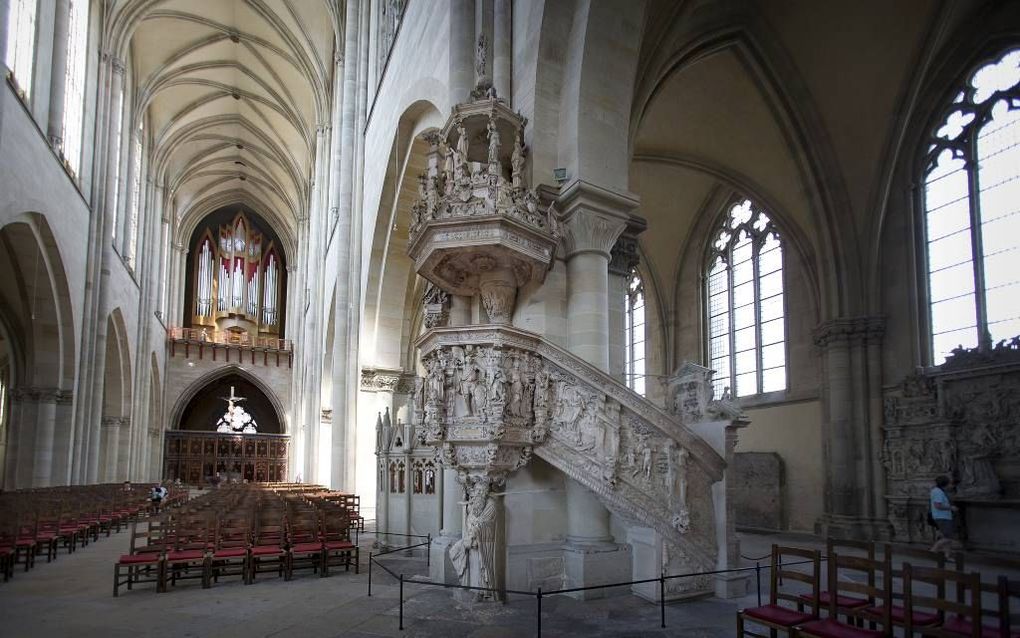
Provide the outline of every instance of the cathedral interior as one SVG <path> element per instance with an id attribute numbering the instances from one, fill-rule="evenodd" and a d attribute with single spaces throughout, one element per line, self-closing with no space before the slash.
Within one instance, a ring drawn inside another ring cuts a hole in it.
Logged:
<path id="1" fill-rule="evenodd" d="M 887 582 L 909 555 L 943 539 L 983 574 L 1020 574 L 1020 43 L 1020 3 L 1003 0 L 817 2 L 726 0 L 0 0 L 0 573 L 0 607 L 15 611 L 0 635 L 45 635 L 49 610 L 81 635 L 121 635 L 101 616 L 195 607 L 186 627 L 200 635 L 224 629 L 190 576 L 244 614 L 243 635 L 401 635 L 405 619 L 414 635 L 528 635 L 548 596 L 548 635 L 617 635 L 627 614 L 666 636 L 683 619 L 693 635 L 733 635 L 733 613 L 779 585 L 753 570 L 755 557 L 776 572 L 774 543 L 810 548 L 836 585 L 838 542 L 885 548 Z M 241 580 L 261 588 L 262 605 L 219 574 L 229 574 L 231 515 L 246 516 Z M 280 626 L 276 606 L 329 605 L 339 596 L 344 612 Z M 193 558 L 180 543 L 199 513 L 211 540 Z M 281 581 L 305 565 L 328 579 L 269 585 L 276 564 Z M 938 526 L 935 489 L 952 503 L 952 533 Z M 279 513 L 280 555 L 257 552 Z M 316 520 L 313 548 L 298 533 L 303 511 Z M 159 536 L 164 550 L 138 559 L 136 543 Z M 110 564 L 130 587 L 109 598 Z M 169 488 L 162 505 L 147 498 L 156 483 Z M 398 569 L 417 574 L 410 598 Z"/>

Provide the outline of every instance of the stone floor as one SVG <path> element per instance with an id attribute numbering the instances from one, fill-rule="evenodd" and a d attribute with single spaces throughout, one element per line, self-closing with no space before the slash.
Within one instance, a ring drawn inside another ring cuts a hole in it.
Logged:
<path id="1" fill-rule="evenodd" d="M 43 559 L 31 573 L 17 572 L 12 582 L 0 584 L 0 636 L 150 637 L 316 637 L 423 636 L 495 638 L 536 635 L 536 606 L 533 599 L 513 600 L 506 604 L 472 604 L 455 601 L 449 590 L 414 584 L 405 584 L 404 631 L 399 630 L 398 582 L 376 567 L 373 572 L 373 595 L 367 597 L 367 556 L 374 539 L 370 533 L 362 538 L 362 568 L 360 574 L 339 572 L 324 580 L 308 573 L 298 574 L 292 582 L 283 582 L 267 573 L 254 585 L 244 586 L 235 578 L 203 591 L 197 581 L 190 581 L 158 596 L 151 585 L 141 585 L 132 591 L 122 589 L 120 598 L 112 598 L 112 571 L 115 558 L 128 550 L 128 534 L 123 532 L 47 564 Z M 741 601 L 701 600 L 667 605 L 667 629 L 659 629 L 659 606 L 627 594 L 585 603 L 563 595 L 543 598 L 542 635 L 549 637 L 655 636 L 732 637 L 734 613 L 739 603 L 754 603 L 754 594 Z M 396 573 L 425 574 L 424 560 L 395 554 L 381 558 Z M 760 557 L 778 537 L 750 535 L 743 538 L 743 554 Z M 782 538 L 778 540 L 802 545 L 813 544 L 811 538 Z M 763 573 L 763 587 L 767 587 L 767 574 Z"/>

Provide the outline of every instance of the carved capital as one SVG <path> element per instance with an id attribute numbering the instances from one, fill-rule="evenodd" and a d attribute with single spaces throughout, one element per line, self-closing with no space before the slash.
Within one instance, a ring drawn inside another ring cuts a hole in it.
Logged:
<path id="1" fill-rule="evenodd" d="M 633 212 L 638 206 L 637 197 L 632 194 L 611 191 L 581 180 L 575 180 L 561 191 L 557 204 L 561 220 L 561 230 L 567 259 L 578 253 L 597 252 L 609 259 L 612 248 L 627 226 Z"/>
<path id="2" fill-rule="evenodd" d="M 813 335 L 816 345 L 823 347 L 840 344 L 845 345 L 852 341 L 867 343 L 880 343 L 884 334 L 885 320 L 882 316 L 865 316 L 852 318 L 842 318 L 831 320 L 822 324 L 816 328 Z"/>
<path id="3" fill-rule="evenodd" d="M 398 369 L 373 368 L 363 368 L 361 374 L 361 390 L 371 392 L 395 392 L 403 370 Z"/>
<path id="4" fill-rule="evenodd" d="M 624 234 L 616 242 L 610 254 L 609 272 L 612 274 L 627 277 L 634 268 L 640 263 L 640 259 L 638 251 L 638 243 L 636 237 Z"/>
<path id="5" fill-rule="evenodd" d="M 66 405 L 71 403 L 73 399 L 73 392 L 51 387 L 29 387 L 14 388 L 11 392 L 13 400 L 25 403 L 52 403 Z"/>
<path id="6" fill-rule="evenodd" d="M 112 71 L 116 74 L 123 76 L 126 72 L 126 66 L 124 61 L 114 56 L 110 56 L 109 60 L 110 62 Z"/>

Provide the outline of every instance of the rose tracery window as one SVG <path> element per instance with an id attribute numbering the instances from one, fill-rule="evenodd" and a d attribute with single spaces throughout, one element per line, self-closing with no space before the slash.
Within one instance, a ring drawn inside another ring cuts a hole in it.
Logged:
<path id="1" fill-rule="evenodd" d="M 922 196 L 925 220 L 924 229 L 932 363 L 938 363 L 956 347 L 969 348 L 1020 335 L 1020 279 L 1016 265 L 1020 256 L 1020 61 L 1020 49 L 1013 49 L 974 70 L 939 118 L 925 154 Z"/>
<path id="2" fill-rule="evenodd" d="M 643 281 L 640 275 L 636 270 L 632 270 L 627 285 L 625 304 L 626 311 L 625 318 L 625 377 L 628 387 L 643 396 L 645 391 L 645 293 Z"/>
<path id="3" fill-rule="evenodd" d="M 785 323 L 782 243 L 777 230 L 768 215 L 746 198 L 733 204 L 713 237 L 708 260 L 706 288 L 710 367 L 715 370 L 713 385 L 715 397 L 719 398 L 728 390 L 732 396 L 744 396 L 786 389 Z"/>

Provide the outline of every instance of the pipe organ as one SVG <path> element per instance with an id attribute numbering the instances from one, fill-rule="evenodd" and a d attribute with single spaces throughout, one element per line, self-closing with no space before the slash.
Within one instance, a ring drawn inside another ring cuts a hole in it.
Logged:
<path id="1" fill-rule="evenodd" d="M 278 246 L 255 227 L 244 213 L 238 213 L 230 224 L 219 226 L 217 237 L 210 228 L 200 235 L 193 249 L 194 261 L 194 290 L 192 325 L 196 327 L 255 331 L 259 333 L 278 335 L 280 330 L 278 309 L 282 302 L 281 270 L 283 266 Z"/>

